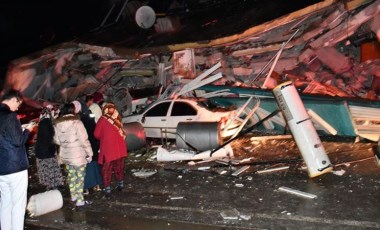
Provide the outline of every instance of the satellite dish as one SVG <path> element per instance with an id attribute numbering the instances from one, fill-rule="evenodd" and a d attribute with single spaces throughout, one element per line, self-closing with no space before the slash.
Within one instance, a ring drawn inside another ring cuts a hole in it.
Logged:
<path id="1" fill-rule="evenodd" d="M 146 29 L 152 27 L 154 24 L 156 19 L 156 15 L 154 11 L 151 7 L 147 6 L 141 6 L 136 12 L 135 16 L 135 20 L 138 26 L 144 29 Z"/>

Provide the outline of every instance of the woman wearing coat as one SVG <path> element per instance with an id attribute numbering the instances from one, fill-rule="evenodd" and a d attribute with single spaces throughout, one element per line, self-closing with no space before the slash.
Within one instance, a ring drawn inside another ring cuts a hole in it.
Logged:
<path id="1" fill-rule="evenodd" d="M 57 155 L 57 146 L 53 142 L 54 132 L 54 128 L 52 123 L 53 115 L 53 105 L 48 105 L 42 109 L 39 122 L 38 127 L 37 137 L 35 145 L 35 152 L 38 176 L 40 184 L 44 185 L 48 190 L 55 189 L 64 184 L 63 177 L 60 166 L 58 162 Z"/>
<path id="2" fill-rule="evenodd" d="M 75 109 L 75 114 L 79 116 L 87 132 L 90 143 L 92 148 L 93 154 L 92 161 L 86 165 L 86 172 L 84 182 L 84 195 L 89 194 L 89 190 L 91 187 L 95 191 L 101 191 L 100 186 L 102 185 L 102 181 L 100 167 L 97 162 L 98 158 L 98 154 L 100 143 L 94 136 L 94 132 L 96 124 L 95 120 L 90 111 L 85 104 L 83 104 L 78 101 L 73 101 Z"/>
<path id="3" fill-rule="evenodd" d="M 83 192 L 85 172 L 87 163 L 92 161 L 93 154 L 86 130 L 79 116 L 74 115 L 75 108 L 73 104 L 65 104 L 61 110 L 60 116 L 54 121 L 55 133 L 54 140 L 56 144 L 60 145 L 60 157 L 68 173 L 67 178 L 67 182 L 69 186 L 72 201 L 76 203 L 76 207 L 79 209 L 91 203 L 84 200 Z"/>
<path id="4" fill-rule="evenodd" d="M 117 182 L 117 188 L 120 192 L 124 187 L 124 173 L 125 159 L 127 155 L 127 151 L 125 139 L 125 134 L 122 123 L 121 118 L 113 103 L 105 103 L 102 109 L 102 115 L 98 121 L 95 128 L 94 135 L 100 142 L 100 150 L 98 159 L 98 163 L 102 166 L 101 169 L 102 173 L 105 198 L 109 199 L 111 194 L 111 182 L 112 172 L 114 172 L 115 178 Z"/>

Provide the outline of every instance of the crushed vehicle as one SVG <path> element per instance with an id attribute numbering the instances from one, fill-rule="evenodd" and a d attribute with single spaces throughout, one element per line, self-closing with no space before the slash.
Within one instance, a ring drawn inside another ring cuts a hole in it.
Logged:
<path id="1" fill-rule="evenodd" d="M 146 133 L 146 137 L 155 138 L 176 138 L 177 127 L 180 122 L 219 122 L 220 124 L 222 138 L 226 138 L 233 135 L 235 127 L 237 129 L 238 124 L 228 126 L 227 130 L 225 126 L 226 122 L 236 114 L 236 108 L 230 108 L 230 110 L 223 108 L 210 108 L 205 100 L 193 99 L 185 98 L 187 99 L 169 99 L 156 101 L 148 105 L 143 111 L 138 114 L 127 116 L 123 118 L 123 123 L 139 122 L 144 128 Z"/>

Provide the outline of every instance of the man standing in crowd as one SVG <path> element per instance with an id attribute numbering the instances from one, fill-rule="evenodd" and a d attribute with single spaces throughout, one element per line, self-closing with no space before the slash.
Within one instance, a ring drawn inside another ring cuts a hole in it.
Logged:
<path id="1" fill-rule="evenodd" d="M 33 128 L 32 125 L 26 126 L 24 131 L 18 118 L 16 112 L 21 104 L 22 104 L 23 98 L 20 92 L 11 89 L 3 94 L 1 98 L 0 111 L 0 190 L 1 194 L 0 209 L 0 214 L 1 230 L 22 230 L 24 227 L 24 219 L 27 200 L 28 175 L 28 171 L 29 164 L 25 145 Z"/>
<path id="2" fill-rule="evenodd" d="M 94 101 L 94 99 L 93 95 L 86 95 L 85 99 L 86 103 L 86 104 L 88 108 L 94 116 L 95 120 L 95 123 L 97 123 L 99 119 L 102 115 L 102 110 L 98 104 Z"/>

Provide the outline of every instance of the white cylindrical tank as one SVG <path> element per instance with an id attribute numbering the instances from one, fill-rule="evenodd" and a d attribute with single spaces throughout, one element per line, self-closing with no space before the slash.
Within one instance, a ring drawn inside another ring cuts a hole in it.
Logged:
<path id="1" fill-rule="evenodd" d="M 51 190 L 49 191 L 33 195 L 30 197 L 27 205 L 27 209 L 31 217 L 36 216 L 44 215 L 45 214 L 59 209 L 62 208 L 63 204 L 63 199 L 61 194 L 59 190 Z"/>
<path id="2" fill-rule="evenodd" d="M 332 172 L 332 166 L 319 137 L 305 108 L 303 103 L 294 85 L 290 82 L 286 82 L 274 87 L 273 92 L 278 105 L 284 116 L 287 121 L 288 125 L 293 136 L 304 160 L 308 169 L 308 173 L 311 178 L 318 176 L 327 172 Z"/>

